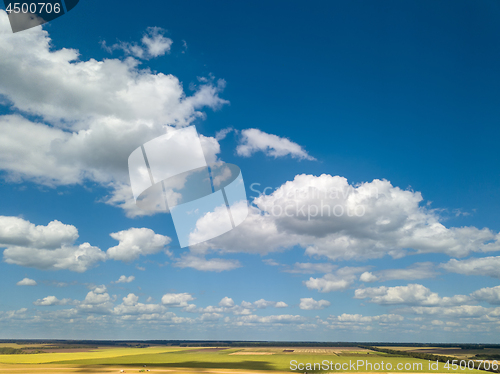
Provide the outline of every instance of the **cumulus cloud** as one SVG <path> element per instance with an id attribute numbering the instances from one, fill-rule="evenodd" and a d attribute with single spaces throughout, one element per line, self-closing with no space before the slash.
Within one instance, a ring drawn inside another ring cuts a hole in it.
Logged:
<path id="1" fill-rule="evenodd" d="M 433 306 L 459 305 L 470 301 L 470 297 L 465 295 L 456 295 L 452 297 L 441 297 L 436 293 L 424 286 L 419 284 L 410 284 L 406 286 L 384 287 L 386 286 L 379 287 L 356 289 L 354 298 L 361 299 L 369 298 L 370 302 L 384 305 L 405 304 L 410 305 Z"/>
<path id="2" fill-rule="evenodd" d="M 465 260 L 461 260 L 451 259 L 447 263 L 441 264 L 441 267 L 449 272 L 451 272 L 466 275 L 474 275 L 489 276 L 495 278 L 500 278 L 500 256 L 493 257 L 474 258 L 470 258 Z"/>
<path id="3" fill-rule="evenodd" d="M 53 249 L 64 245 L 73 243 L 78 237 L 78 230 L 73 225 L 66 225 L 58 221 L 52 221 L 46 226 L 36 225 L 26 220 L 16 217 L 0 216 L 0 245 L 5 246 L 23 246 L 28 247 L 35 246 L 39 248 Z"/>
<path id="4" fill-rule="evenodd" d="M 226 296 L 219 302 L 219 306 L 223 307 L 230 308 L 234 306 L 235 306 L 234 300 L 233 299 Z"/>
<path id="5" fill-rule="evenodd" d="M 308 281 L 304 281 L 304 284 L 310 289 L 315 289 L 321 292 L 343 291 L 349 288 L 357 278 L 357 274 L 363 272 L 367 267 L 345 267 L 338 270 L 334 273 L 325 274 L 322 278 L 315 278 L 311 277 Z"/>
<path id="6" fill-rule="evenodd" d="M 303 174 L 295 176 L 294 180 L 286 182 L 269 195 L 261 194 L 253 200 L 253 207 L 244 223 L 229 232 L 202 244 L 191 247 L 192 251 L 202 252 L 212 250 L 224 252 L 243 252 L 264 254 L 297 246 L 303 247 L 308 256 L 325 257 L 331 260 L 363 260 L 383 257 L 388 255 L 394 258 L 400 258 L 408 254 L 442 253 L 455 257 L 462 257 L 474 252 L 487 252 L 500 250 L 499 234 L 486 228 L 480 229 L 473 227 L 448 228 L 443 225 L 437 211 L 421 205 L 423 199 L 421 193 L 394 187 L 388 180 L 375 180 L 353 186 L 343 177 L 324 174 L 317 176 Z M 421 264 L 419 267 L 389 271 L 384 276 L 388 279 L 404 278 L 413 279 L 433 276 L 432 268 Z"/>
<path id="7" fill-rule="evenodd" d="M 10 181 L 29 181 L 50 186 L 82 184 L 88 181 L 95 182 L 109 189 L 110 194 L 101 201 L 123 208 L 130 217 L 146 214 L 135 207 L 129 185 L 127 161 L 129 154 L 143 143 L 163 134 L 169 129 L 190 125 L 194 120 L 206 116 L 200 109 L 207 108 L 217 109 L 228 102 L 219 97 L 225 82 L 209 80 L 196 87 L 192 96 L 186 95 L 179 80 L 172 75 L 153 73 L 147 68 L 141 69 L 137 60 L 131 57 L 124 59 L 80 60 L 78 51 L 71 49 L 56 49 L 52 47 L 48 32 L 38 27 L 22 33 L 12 34 L 5 11 L 0 10 L 0 55 L 4 56 L 0 62 L 0 92 L 12 107 L 39 120 L 33 121 L 19 114 L 0 116 L 0 167 Z M 164 37 L 161 30 L 153 28 L 142 39 L 144 54 L 150 56 L 161 55 L 169 50 L 170 40 Z M 220 149 L 215 139 L 205 137 L 202 143 L 207 160 L 215 160 Z M 20 66 L 19 61 L 26 62 Z"/>
<path id="8" fill-rule="evenodd" d="M 60 300 L 56 298 L 58 297 L 52 296 L 47 296 L 47 297 L 35 301 L 35 302 L 32 303 L 37 306 L 48 306 L 63 305 L 67 305 L 73 302 L 71 299 L 64 299 Z"/>
<path id="9" fill-rule="evenodd" d="M 266 133 L 260 130 L 254 128 L 241 131 L 241 135 L 240 144 L 237 146 L 236 151 L 239 156 L 248 157 L 257 152 L 262 152 L 269 156 L 276 158 L 279 157 L 290 156 L 293 158 L 311 160 L 315 160 L 315 158 L 311 156 L 299 145 L 285 138 L 282 138 L 276 135 Z"/>
<path id="10" fill-rule="evenodd" d="M 24 278 L 24 279 L 16 283 L 16 285 L 21 286 L 36 286 L 37 284 L 37 282 L 35 280 L 27 278 Z"/>
<path id="11" fill-rule="evenodd" d="M 366 272 L 362 273 L 359 279 L 361 282 L 365 282 L 369 283 L 378 280 L 378 277 L 376 276 L 371 272 Z"/>
<path id="12" fill-rule="evenodd" d="M 107 256 L 112 259 L 128 262 L 132 261 L 138 258 L 142 255 L 143 256 L 157 253 L 162 250 L 164 247 L 172 241 L 170 237 L 157 234 L 152 230 L 147 228 L 130 228 L 130 229 L 110 234 L 112 238 L 119 241 L 118 245 L 107 250 Z"/>
<path id="13" fill-rule="evenodd" d="M 252 303 L 243 301 L 241 304 L 241 307 L 248 310 L 253 309 L 265 309 L 269 307 L 283 308 L 288 306 L 285 302 L 281 301 L 277 302 L 263 299 L 260 299 Z"/>
<path id="14" fill-rule="evenodd" d="M 78 230 L 73 225 L 66 225 L 58 221 L 53 221 L 45 226 L 37 226 L 30 222 L 20 218 L 0 216 L 0 248 L 4 246 L 3 258 L 6 263 L 46 270 L 69 270 L 77 272 L 84 272 L 97 263 L 106 259 L 105 253 L 98 248 L 86 243 L 79 245 L 74 244 L 78 236 Z"/>
<path id="15" fill-rule="evenodd" d="M 299 307 L 303 310 L 315 310 L 324 309 L 324 308 L 329 306 L 330 302 L 326 300 L 315 300 L 312 298 L 301 298 L 300 301 Z"/>
<path id="16" fill-rule="evenodd" d="M 164 295 L 163 296 L 161 300 L 163 305 L 166 305 L 172 307 L 187 307 L 189 301 L 193 301 L 195 299 L 188 293 L 168 293 Z"/>
<path id="17" fill-rule="evenodd" d="M 130 283 L 134 281 L 135 280 L 135 276 L 130 276 L 128 277 L 124 275 L 121 275 L 118 280 L 112 283 L 117 283 L 115 284 L 122 283 Z"/>
<path id="18" fill-rule="evenodd" d="M 481 301 L 485 301 L 489 303 L 490 304 L 500 304 L 500 286 L 495 286 L 497 287 L 487 288 L 483 288 L 472 293 L 471 296 L 474 300 Z"/>
<path id="19" fill-rule="evenodd" d="M 174 264 L 175 267 L 184 268 L 191 268 L 202 271 L 210 271 L 219 272 L 232 270 L 241 267 L 240 261 L 236 260 L 231 260 L 216 258 L 207 259 L 203 256 L 189 255 L 182 255 Z"/>

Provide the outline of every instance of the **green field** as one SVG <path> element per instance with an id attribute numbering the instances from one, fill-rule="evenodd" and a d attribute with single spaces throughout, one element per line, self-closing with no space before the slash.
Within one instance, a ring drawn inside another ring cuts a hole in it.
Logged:
<path id="1" fill-rule="evenodd" d="M 226 370 L 245 370 L 293 372 L 302 373 L 307 371 L 324 372 L 380 372 L 469 373 L 486 373 L 485 371 L 467 370 L 452 371 L 445 369 L 440 362 L 438 370 L 430 370 L 428 361 L 404 356 L 396 356 L 364 349 L 342 348 L 256 348 L 195 348 L 163 347 L 133 348 L 106 348 L 90 349 L 84 352 L 59 352 L 34 354 L 0 355 L 0 373 L 7 372 L 23 373 L 42 372 L 80 371 L 91 372 L 116 372 L 121 368 L 131 372 L 138 372 L 145 364 L 151 372 L 170 371 L 202 371 L 210 369 L 222 373 Z M 357 364 L 358 360 L 364 363 L 368 362 L 368 368 L 365 364 L 353 370 L 353 363 Z M 330 365 L 327 371 L 319 365 L 325 361 Z M 296 366 L 296 370 L 291 370 L 291 360 Z M 388 370 L 387 364 L 392 365 L 392 370 Z M 402 369 L 397 369 L 398 363 Z M 307 362 L 312 366 L 306 367 Z M 300 367 L 300 362 L 305 366 Z"/>

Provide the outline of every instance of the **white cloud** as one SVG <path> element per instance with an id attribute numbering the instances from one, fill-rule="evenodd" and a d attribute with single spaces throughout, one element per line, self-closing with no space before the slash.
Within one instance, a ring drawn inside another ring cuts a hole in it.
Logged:
<path id="1" fill-rule="evenodd" d="M 67 305 L 73 302 L 72 301 L 71 299 L 64 299 L 60 300 L 56 298 L 58 297 L 52 296 L 48 296 L 46 297 L 38 300 L 32 303 L 37 306 L 48 306 L 63 305 Z"/>
<path id="2" fill-rule="evenodd" d="M 321 292 L 343 291 L 349 288 L 357 278 L 357 274 L 363 272 L 367 267 L 345 267 L 338 270 L 334 273 L 325 274 L 322 278 L 315 278 L 311 277 L 308 281 L 304 281 L 304 284 L 310 289 L 315 289 Z"/>
<path id="3" fill-rule="evenodd" d="M 165 305 L 172 307 L 186 307 L 188 306 L 188 302 L 194 300 L 194 298 L 188 293 L 166 293 L 162 298 L 162 304 Z"/>
<path id="4" fill-rule="evenodd" d="M 139 299 L 139 297 L 132 293 L 131 293 L 122 299 L 125 306 L 132 306 L 137 304 Z"/>
<path id="5" fill-rule="evenodd" d="M 233 131 L 234 131 L 233 128 L 229 127 L 221 130 L 216 133 L 215 138 L 218 141 L 225 139 L 227 135 Z"/>
<path id="6" fill-rule="evenodd" d="M 259 309 L 264 309 L 268 307 L 276 305 L 276 302 L 270 301 L 268 301 L 264 299 L 259 299 L 253 303 L 254 306 Z"/>
<path id="7" fill-rule="evenodd" d="M 283 308 L 288 307 L 288 304 L 284 303 L 286 302 L 281 301 L 277 302 L 274 306 L 277 308 Z"/>
<path id="8" fill-rule="evenodd" d="M 171 238 L 159 234 L 155 234 L 153 230 L 146 228 L 130 228 L 130 229 L 110 234 L 112 238 L 119 241 L 118 245 L 107 250 L 107 256 L 112 259 L 128 262 L 132 261 L 142 256 L 158 253 L 167 245 L 171 242 Z"/>
<path id="9" fill-rule="evenodd" d="M 369 272 L 365 272 L 363 273 L 362 273 L 359 279 L 361 282 L 365 282 L 369 283 L 378 280 L 378 277 L 373 274 L 374 273 Z"/>
<path id="10" fill-rule="evenodd" d="M 443 225 L 437 211 L 419 205 L 424 200 L 419 192 L 401 190 L 385 180 L 376 180 L 353 186 L 343 177 L 324 174 L 320 176 L 298 175 L 292 181 L 288 181 L 269 195 L 262 194 L 252 201 L 256 206 L 251 209 L 247 219 L 239 226 L 229 232 L 202 244 L 192 247 L 191 250 L 201 252 L 211 250 L 226 252 L 243 252 L 264 254 L 297 246 L 305 248 L 306 254 L 313 257 L 320 256 L 333 260 L 354 260 L 380 258 L 388 255 L 397 259 L 408 254 L 441 253 L 456 257 L 465 256 L 472 252 L 500 251 L 499 234 L 486 228 L 480 229 L 473 227 L 448 228 Z M 418 268 L 388 271 L 385 275 L 387 279 L 405 278 L 412 279 L 434 276 L 434 272 L 430 266 L 420 264 Z M 252 190 L 260 191 L 253 185 Z"/>
<path id="11" fill-rule="evenodd" d="M 141 41 L 146 47 L 147 51 L 147 55 L 154 57 L 162 56 L 166 53 L 170 52 L 170 48 L 173 43 L 174 42 L 170 39 L 163 36 L 164 30 L 158 27 L 151 27 L 147 29 L 147 33 L 143 37 Z"/>
<path id="12" fill-rule="evenodd" d="M 478 301 L 485 301 L 491 304 L 500 304 L 500 286 L 494 286 L 496 287 L 488 288 L 483 288 L 472 293 L 471 296 L 474 299 Z"/>
<path id="13" fill-rule="evenodd" d="M 301 298 L 299 307 L 303 310 L 316 310 L 323 309 L 326 307 L 330 306 L 330 302 L 326 300 L 321 300 L 317 301 L 312 298 Z"/>
<path id="14" fill-rule="evenodd" d="M 465 295 L 456 295 L 452 297 L 445 297 L 441 298 L 437 293 L 431 291 L 425 286 L 418 284 L 410 284 L 406 286 L 387 287 L 383 286 L 376 288 L 368 288 L 356 289 L 354 298 L 361 299 L 369 298 L 370 302 L 383 305 L 404 304 L 410 305 L 433 306 L 459 305 L 470 301 L 470 297 Z"/>
<path id="15" fill-rule="evenodd" d="M 233 299 L 226 296 L 219 302 L 219 306 L 223 307 L 230 308 L 235 306 Z"/>
<path id="16" fill-rule="evenodd" d="M 404 317 L 400 315 L 394 314 L 387 314 L 375 316 L 365 316 L 358 314 L 347 314 L 345 313 L 339 316 L 330 316 L 329 319 L 343 323 L 343 324 L 348 323 L 370 323 L 374 322 L 385 323 L 397 323 L 403 321 Z"/>
<path id="17" fill-rule="evenodd" d="M 240 261 L 234 260 L 230 260 L 218 258 L 207 259 L 203 256 L 187 255 L 183 255 L 181 258 L 177 259 L 174 265 L 175 267 L 186 268 L 191 268 L 202 271 L 212 271 L 216 272 L 227 271 L 235 269 L 241 267 Z"/>
<path id="18" fill-rule="evenodd" d="M 66 225 L 58 221 L 52 221 L 46 226 L 39 225 L 39 226 L 18 217 L 0 216 L 0 246 L 21 246 L 51 249 L 54 249 L 64 245 L 71 244 L 78 238 L 78 230 L 73 225 Z"/>
<path id="19" fill-rule="evenodd" d="M 125 275 L 121 275 L 118 280 L 112 283 L 130 283 L 134 281 L 135 280 L 135 276 L 131 276 L 127 277 Z"/>
<path id="20" fill-rule="evenodd" d="M 241 136 L 240 143 L 237 147 L 236 151 L 239 156 L 248 157 L 257 152 L 262 152 L 269 156 L 278 157 L 290 156 L 294 158 L 310 160 L 315 160 L 315 158 L 311 157 L 301 146 L 287 139 L 271 134 L 266 133 L 260 130 L 254 128 L 241 131 Z"/>
<path id="21" fill-rule="evenodd" d="M 450 272 L 467 275 L 476 275 L 489 276 L 495 278 L 500 278 L 500 255 L 495 257 L 471 258 L 465 260 L 461 260 L 451 259 L 447 263 L 441 264 L 441 267 Z"/>
<path id="22" fill-rule="evenodd" d="M 4 56 L 0 62 L 0 92 L 14 108 L 39 118 L 39 122 L 33 122 L 19 115 L 0 115 L 0 168 L 9 180 L 30 181 L 51 186 L 77 184 L 82 184 L 89 180 L 100 184 L 110 190 L 110 195 L 102 201 L 125 209 L 129 216 L 144 214 L 135 207 L 129 185 L 127 162 L 129 154 L 144 142 L 163 134 L 170 128 L 190 125 L 194 120 L 205 116 L 201 109 L 206 107 L 217 109 L 228 102 L 218 97 L 225 82 L 208 80 L 197 87 L 191 96 L 186 95 L 179 80 L 174 76 L 139 68 L 139 62 L 133 58 L 80 61 L 78 51 L 70 49 L 53 49 L 47 30 L 35 28 L 23 33 L 12 34 L 6 12 L 0 9 L 0 55 Z M 160 29 L 150 29 L 142 40 L 148 55 L 157 55 L 167 52 L 170 41 L 162 36 Z M 219 143 L 213 138 L 205 138 L 202 142 L 207 159 L 215 159 Z M 26 62 L 20 66 L 19 61 Z"/>
<path id="23" fill-rule="evenodd" d="M 261 317 L 256 315 L 245 315 L 247 316 L 242 316 L 237 319 L 236 325 L 248 325 L 263 324 L 267 325 L 276 324 L 280 325 L 283 324 L 293 324 L 302 323 L 306 321 L 305 317 L 298 315 L 274 315 Z"/>
<path id="24" fill-rule="evenodd" d="M 85 304 L 91 305 L 95 305 L 104 304 L 112 300 L 108 293 L 105 293 L 107 292 L 102 293 L 95 290 L 88 292 L 83 302 Z"/>
<path id="25" fill-rule="evenodd" d="M 37 284 L 38 283 L 34 280 L 28 278 L 24 278 L 24 279 L 16 283 L 16 285 L 21 286 L 36 286 Z"/>
<path id="26" fill-rule="evenodd" d="M 103 294 L 107 292 L 107 289 L 105 285 L 101 285 L 99 286 L 94 286 L 90 287 L 92 291 L 96 294 Z"/>
<path id="27" fill-rule="evenodd" d="M 415 306 L 410 308 L 411 311 L 419 315 L 440 315 L 445 316 L 450 318 L 454 318 L 481 317 L 490 314 L 495 314 L 497 310 L 490 308 L 486 308 L 481 306 L 471 305 L 460 305 L 456 306 L 447 307 L 437 306 L 433 307 Z"/>
<path id="28" fill-rule="evenodd" d="M 4 247 L 3 258 L 6 263 L 46 270 L 69 270 L 82 273 L 99 262 L 106 260 L 106 255 L 98 248 L 86 243 L 77 246 L 72 243 L 78 238 L 78 231 L 73 225 L 66 225 L 58 221 L 52 221 L 46 226 L 37 226 L 21 218 L 0 216 L 0 247 Z"/>

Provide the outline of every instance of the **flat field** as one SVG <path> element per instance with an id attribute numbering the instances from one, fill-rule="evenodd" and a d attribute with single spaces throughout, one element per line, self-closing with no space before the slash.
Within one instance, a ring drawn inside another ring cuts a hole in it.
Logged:
<path id="1" fill-rule="evenodd" d="M 187 348 L 158 346 L 143 348 L 97 348 L 85 351 L 57 352 L 30 354 L 0 355 L 0 374 L 14 373 L 18 374 L 31 373 L 41 374 L 100 373 L 119 373 L 122 369 L 127 373 L 149 372 L 180 374 L 196 373 L 219 374 L 237 374 L 265 372 L 272 371 L 285 373 L 323 372 L 348 372 L 365 373 L 369 372 L 386 373 L 412 372 L 427 373 L 458 373 L 444 368 L 441 362 L 437 370 L 430 370 L 428 361 L 404 356 L 400 357 L 366 349 L 346 347 L 324 348 L 299 347 L 247 348 L 209 348 L 191 347 Z M 487 373 L 483 371 L 465 369 L 457 372 L 464 373 Z M 331 365 L 327 369 L 319 366 L 325 362 Z M 318 366 L 306 367 L 307 363 Z M 292 363 L 297 367 L 292 370 Z M 359 363 L 364 364 L 352 368 Z M 387 369 L 390 363 L 391 369 Z"/>

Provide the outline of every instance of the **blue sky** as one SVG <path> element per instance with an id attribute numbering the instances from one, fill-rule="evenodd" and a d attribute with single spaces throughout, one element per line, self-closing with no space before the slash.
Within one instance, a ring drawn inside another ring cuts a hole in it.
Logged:
<path id="1" fill-rule="evenodd" d="M 0 11 L 0 247 L 3 254 L 0 264 L 0 338 L 151 339 L 220 339 L 345 341 L 495 342 L 500 328 L 500 258 L 498 128 L 500 6 L 495 1 L 412 1 L 260 2 L 152 1 L 146 6 L 128 2 L 86 0 L 66 15 L 42 26 L 12 35 L 5 12 Z M 239 165 L 253 211 L 240 227 L 222 236 L 191 248 L 180 248 L 171 217 L 167 214 L 149 215 L 136 209 L 129 185 L 127 159 L 133 149 L 171 129 L 194 125 L 204 137 L 205 158 Z M 322 203 L 360 209 L 365 214 L 310 217 L 276 214 L 276 207 L 299 206 L 306 209 Z M 285 197 L 291 192 L 344 191 L 338 198 L 316 199 L 306 193 Z"/>

